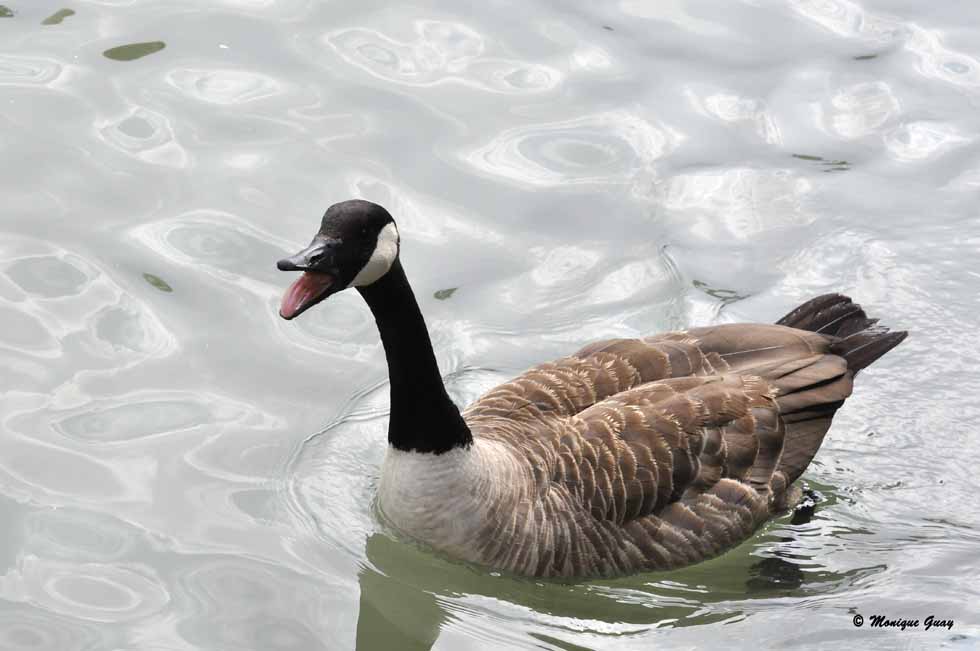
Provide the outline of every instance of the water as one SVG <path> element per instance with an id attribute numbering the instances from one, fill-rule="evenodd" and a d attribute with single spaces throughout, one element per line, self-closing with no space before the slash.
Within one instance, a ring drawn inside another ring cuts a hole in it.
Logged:
<path id="1" fill-rule="evenodd" d="M 0 649 L 571 649 L 837 647 L 903 648 L 980 647 L 980 516 L 974 478 L 980 443 L 976 334 L 980 237 L 980 5 L 899 0 L 686 1 L 421 3 L 226 0 L 216 3 L 103 0 L 71 4 L 6 0 L 0 11 L 0 393 Z M 422 303 L 451 392 L 462 402 L 528 366 L 564 354 L 593 339 L 739 320 L 772 320 L 817 292 L 846 291 L 889 324 L 911 330 L 910 339 L 864 375 L 805 479 L 825 497 L 809 524 L 779 519 L 737 550 L 697 568 L 610 581 L 549 583 L 506 577 L 450 561 L 403 543 L 379 525 L 371 504 L 384 448 L 385 366 L 373 322 L 356 295 L 338 295 L 292 324 L 276 318 L 277 300 L 289 280 L 273 263 L 309 240 L 326 205 L 356 195 L 380 202 L 400 220 L 405 265 Z M 953 629 L 872 629 L 873 616 L 953 619 Z"/>

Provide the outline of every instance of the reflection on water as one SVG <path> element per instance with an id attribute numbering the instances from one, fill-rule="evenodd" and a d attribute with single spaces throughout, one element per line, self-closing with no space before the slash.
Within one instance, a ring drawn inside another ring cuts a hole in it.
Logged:
<path id="1" fill-rule="evenodd" d="M 275 79 L 263 75 L 242 70 L 208 70 L 178 69 L 168 73 L 167 82 L 189 96 L 207 102 L 226 105 L 242 103 L 273 96 L 282 92 L 278 83 Z"/>
<path id="2" fill-rule="evenodd" d="M 98 134 L 107 144 L 144 162 L 180 168 L 189 164 L 187 151 L 175 140 L 173 128 L 169 120 L 162 115 L 143 108 L 136 108 L 117 120 L 113 120 L 98 128 Z"/>
<path id="3" fill-rule="evenodd" d="M 378 22 L 401 26 L 408 20 L 414 25 L 414 38 L 409 41 L 400 41 L 374 29 L 354 28 L 341 30 L 327 35 L 323 40 L 348 62 L 367 73 L 384 81 L 411 86 L 434 86 L 447 83 L 458 83 L 481 91 L 504 93 L 546 92 L 557 85 L 560 73 L 548 66 L 486 56 L 487 44 L 480 33 L 465 24 L 435 20 L 413 20 L 408 16 L 391 16 L 382 17 Z"/>
<path id="4" fill-rule="evenodd" d="M 616 2 L 574 7 L 534 1 L 477 6 L 234 0 L 209 4 L 112 0 L 68 6 L 0 4 L 0 197 L 0 523 L 0 649 L 607 649 L 782 646 L 912 648 L 980 645 L 978 547 L 980 519 L 971 478 L 980 448 L 970 424 L 980 422 L 975 338 L 980 150 L 978 8 L 968 3 L 886 5 L 876 0 L 793 0 L 787 3 Z M 912 336 L 903 347 L 864 374 L 805 478 L 820 496 L 813 511 L 785 514 L 730 554 L 682 571 L 589 582 L 544 582 L 506 576 L 444 558 L 382 527 L 373 509 L 388 406 L 383 356 L 371 316 L 357 295 L 344 292 L 292 323 L 276 317 L 285 278 L 273 263 L 306 242 L 327 204 L 352 195 L 382 202 L 400 221 L 405 266 L 422 304 L 450 393 L 461 405 L 532 364 L 571 352 L 588 340 L 739 320 L 770 320 L 818 292 L 845 291 Z M 952 631 L 855 630 L 852 617 L 873 615 L 953 618 Z"/>

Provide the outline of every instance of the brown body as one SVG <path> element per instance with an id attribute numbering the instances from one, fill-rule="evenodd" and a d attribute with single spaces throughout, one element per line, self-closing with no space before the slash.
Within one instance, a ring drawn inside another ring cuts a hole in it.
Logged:
<path id="1" fill-rule="evenodd" d="M 414 455 L 417 468 L 405 473 L 406 460 L 391 459 L 382 478 L 382 508 L 398 528 L 456 556 L 496 568 L 533 576 L 605 576 L 681 567 L 713 557 L 741 543 L 773 515 L 793 505 L 799 492 L 793 485 L 816 453 L 836 410 L 851 393 L 854 374 L 903 339 L 906 334 L 879 330 L 849 298 L 835 297 L 831 312 L 814 319 L 813 301 L 787 316 L 782 322 L 824 330 L 820 333 L 784 325 L 736 324 L 694 329 L 646 338 L 597 342 L 569 357 L 534 368 L 485 394 L 462 413 L 474 437 L 470 447 L 439 456 L 389 451 L 389 457 Z"/>

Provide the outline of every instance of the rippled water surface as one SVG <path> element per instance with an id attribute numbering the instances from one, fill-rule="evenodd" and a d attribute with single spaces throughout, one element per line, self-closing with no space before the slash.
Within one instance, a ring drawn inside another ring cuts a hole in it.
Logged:
<path id="1" fill-rule="evenodd" d="M 0 19 L 0 649 L 628 649 L 677 647 L 980 648 L 980 513 L 975 470 L 980 448 L 977 324 L 980 313 L 980 4 L 964 2 L 801 0 L 558 2 L 314 2 L 307 0 L 80 0 L 72 4 L 5 0 Z M 340 295 L 292 323 L 276 318 L 278 298 L 289 280 L 273 262 L 309 240 L 326 205 L 355 195 L 384 203 L 401 223 L 405 266 L 420 298 L 450 390 L 461 403 L 528 366 L 569 352 L 593 339 L 740 320 L 771 320 L 818 292 L 845 291 L 911 338 L 863 376 L 805 479 L 825 498 L 808 524 L 781 518 L 727 556 L 683 571 L 596 582 L 550 583 L 516 579 L 450 561 L 401 542 L 379 524 L 371 505 L 385 446 L 386 368 L 373 322 L 357 295 Z M 953 619 L 950 630 L 855 629 L 854 615 Z"/>

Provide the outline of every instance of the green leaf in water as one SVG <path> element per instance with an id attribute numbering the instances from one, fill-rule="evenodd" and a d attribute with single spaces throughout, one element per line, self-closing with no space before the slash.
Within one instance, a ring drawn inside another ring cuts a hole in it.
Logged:
<path id="1" fill-rule="evenodd" d="M 143 273 L 142 276 L 149 284 L 160 291 L 169 293 L 174 291 L 173 289 L 167 282 L 155 275 L 150 273 Z"/>
<path id="2" fill-rule="evenodd" d="M 442 289 L 435 292 L 434 297 L 439 300 L 444 300 L 448 299 L 458 290 L 457 286 L 452 288 Z"/>
<path id="3" fill-rule="evenodd" d="M 61 23 L 64 19 L 76 14 L 76 12 L 71 9 L 65 8 L 61 9 L 42 21 L 41 25 L 56 25 Z"/>
<path id="4" fill-rule="evenodd" d="M 10 9 L 4 5 L 0 5 L 0 18 L 14 17 L 14 12 Z"/>
<path id="5" fill-rule="evenodd" d="M 131 61 L 157 52 L 165 48 L 165 43 L 161 41 L 154 41 L 150 42 L 136 43 L 111 48 L 103 52 L 103 55 L 111 59 L 119 61 Z"/>
<path id="6" fill-rule="evenodd" d="M 850 163 L 845 160 L 829 160 L 819 156 L 799 154 L 792 154 L 792 157 L 802 160 L 813 162 L 815 162 L 824 167 L 825 167 L 824 172 L 845 171 L 850 170 Z"/>

